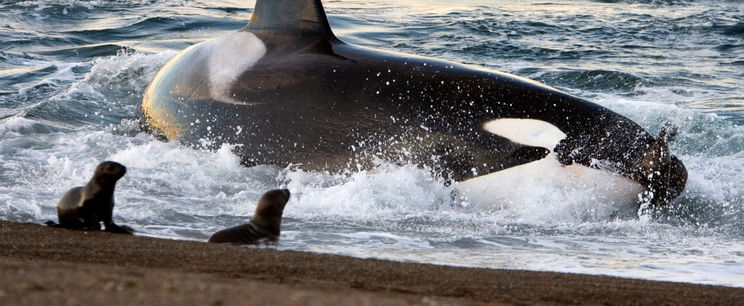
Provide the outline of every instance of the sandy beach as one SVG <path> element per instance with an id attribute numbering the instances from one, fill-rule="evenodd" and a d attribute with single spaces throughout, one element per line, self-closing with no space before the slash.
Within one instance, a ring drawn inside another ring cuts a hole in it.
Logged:
<path id="1" fill-rule="evenodd" d="M 151 305 L 253 305 L 262 304 L 285 305 L 385 305 L 538 304 L 672 305 L 744 305 L 744 288 L 737 288 L 561 273 L 465 268 L 354 258 L 342 256 L 251 248 L 203 243 L 50 228 L 40 225 L 0 221 L 0 305 L 40 305 L 50 303 L 68 305 L 132 304 Z"/>

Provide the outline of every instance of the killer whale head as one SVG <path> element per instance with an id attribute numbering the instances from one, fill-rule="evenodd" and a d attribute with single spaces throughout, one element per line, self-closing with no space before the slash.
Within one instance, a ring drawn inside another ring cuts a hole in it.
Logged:
<path id="1" fill-rule="evenodd" d="M 598 105 L 528 79 L 488 69 L 428 58 L 355 46 L 343 42 L 334 35 L 320 0 L 258 0 L 248 25 L 241 30 L 191 47 L 180 53 L 161 69 L 146 91 L 142 108 L 148 126 L 168 139 L 196 145 L 207 143 L 218 146 L 222 143 L 241 144 L 237 152 L 246 164 L 279 164 L 302 163 L 306 168 L 323 170 L 354 158 L 359 143 L 374 138 L 386 149 L 385 139 L 405 133 L 411 137 L 397 137 L 404 142 L 414 139 L 429 139 L 419 147 L 417 162 L 430 163 L 436 154 L 436 168 L 454 180 L 463 181 L 552 158 L 564 166 L 577 165 L 622 175 L 636 182 L 655 196 L 648 198 L 655 203 L 665 203 L 679 195 L 684 188 L 687 176 L 684 165 L 669 152 L 669 137 L 653 137 L 633 121 Z"/>

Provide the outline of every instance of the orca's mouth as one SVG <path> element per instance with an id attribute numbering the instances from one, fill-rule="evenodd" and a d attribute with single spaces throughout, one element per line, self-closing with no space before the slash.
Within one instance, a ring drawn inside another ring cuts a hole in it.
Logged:
<path id="1" fill-rule="evenodd" d="M 566 166 L 578 164 L 619 174 L 636 182 L 644 187 L 648 200 L 652 204 L 666 204 L 681 194 L 684 190 L 687 179 L 687 170 L 681 161 L 670 153 L 669 144 L 676 135 L 676 127 L 670 124 L 665 125 L 651 143 L 641 149 L 638 160 L 632 161 L 622 161 L 622 158 L 608 162 L 608 167 L 601 166 L 603 162 L 598 156 L 606 155 L 600 152 L 605 150 L 604 146 L 611 145 L 588 135 L 568 135 L 549 122 L 533 119 L 509 118 L 500 118 L 485 123 L 482 128 L 489 132 L 508 139 L 516 143 L 539 148 L 546 148 L 554 153 L 560 163 Z M 630 146 L 624 149 L 633 150 L 634 146 Z M 618 164 L 613 167 L 613 162 Z"/>

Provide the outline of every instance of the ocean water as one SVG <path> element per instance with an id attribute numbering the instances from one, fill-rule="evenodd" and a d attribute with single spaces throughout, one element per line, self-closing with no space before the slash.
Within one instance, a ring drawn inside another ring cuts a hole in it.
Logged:
<path id="1" fill-rule="evenodd" d="M 139 235 L 203 241 L 216 230 L 246 221 L 262 192 L 275 187 L 289 188 L 294 193 L 286 208 L 281 241 L 275 248 L 448 265 L 597 274 L 649 279 L 744 287 L 744 82 L 744 2 L 667 0 L 627 1 L 553 0 L 549 1 L 453 0 L 372 0 L 324 1 L 334 32 L 345 42 L 376 48 L 416 54 L 489 67 L 533 79 L 597 102 L 635 120 L 653 134 L 668 120 L 679 126 L 680 134 L 672 149 L 687 165 L 690 176 L 686 191 L 668 207 L 639 213 L 634 219 L 610 216 L 580 190 L 565 190 L 547 186 L 522 184 L 514 188 L 523 192 L 514 205 L 502 208 L 474 205 L 425 169 L 382 163 L 371 170 L 332 174 L 271 166 L 242 167 L 228 145 L 216 151 L 197 150 L 161 141 L 139 130 L 140 103 L 144 89 L 161 66 L 185 47 L 242 28 L 250 16 L 254 1 L 119 0 L 115 1 L 52 0 L 0 1 L 0 220 L 41 223 L 56 218 L 55 201 L 70 187 L 85 184 L 100 160 L 116 160 L 128 166 L 128 174 L 117 184 L 115 221 L 135 227 Z"/>

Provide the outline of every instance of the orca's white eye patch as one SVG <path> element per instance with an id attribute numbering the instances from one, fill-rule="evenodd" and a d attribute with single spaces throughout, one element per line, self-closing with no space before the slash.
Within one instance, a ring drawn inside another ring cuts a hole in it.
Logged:
<path id="1" fill-rule="evenodd" d="M 552 151 L 559 142 L 566 137 L 566 134 L 552 124 L 545 121 L 532 119 L 506 118 L 502 118 L 487 122 L 483 125 L 483 129 L 489 132 L 508 139 L 516 143 L 532 146 L 544 147 Z"/>

